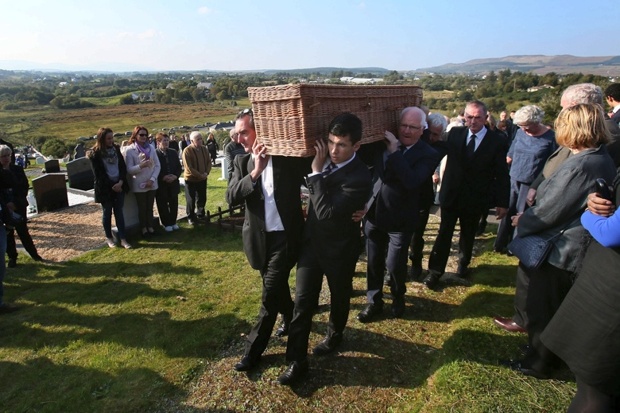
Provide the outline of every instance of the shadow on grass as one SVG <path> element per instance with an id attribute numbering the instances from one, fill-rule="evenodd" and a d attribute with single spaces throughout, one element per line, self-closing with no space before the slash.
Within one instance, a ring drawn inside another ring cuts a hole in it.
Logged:
<path id="1" fill-rule="evenodd" d="M 79 410 L 84 411 L 125 411 L 128 398 L 133 398 L 135 411 L 145 411 L 153 407 L 154 401 L 146 395 L 128 393 L 127 382 L 139 388 L 146 385 L 152 388 L 157 388 L 161 394 L 168 395 L 183 393 L 183 389 L 170 383 L 157 373 L 147 368 L 121 368 L 110 374 L 95 368 L 78 367 L 69 363 L 55 363 L 46 357 L 37 357 L 22 363 L 0 361 L 0 377 L 2 377 L 2 406 L 21 406 L 26 411 L 70 412 Z M 22 381 L 10 379 L 17 377 L 36 377 L 36 381 L 24 387 Z"/>

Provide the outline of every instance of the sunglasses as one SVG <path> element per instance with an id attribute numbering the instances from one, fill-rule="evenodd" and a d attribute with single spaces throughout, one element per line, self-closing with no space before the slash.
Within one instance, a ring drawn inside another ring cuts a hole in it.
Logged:
<path id="1" fill-rule="evenodd" d="M 148 134 L 144 133 L 139 133 L 138 136 L 148 136 Z"/>

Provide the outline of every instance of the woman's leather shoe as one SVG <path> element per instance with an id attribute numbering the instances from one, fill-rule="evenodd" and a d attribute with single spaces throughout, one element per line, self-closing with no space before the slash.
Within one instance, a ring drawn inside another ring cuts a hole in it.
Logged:
<path id="1" fill-rule="evenodd" d="M 519 325 L 510 318 L 498 317 L 494 317 L 494 323 L 505 330 L 510 332 L 527 333 L 526 329 Z"/>

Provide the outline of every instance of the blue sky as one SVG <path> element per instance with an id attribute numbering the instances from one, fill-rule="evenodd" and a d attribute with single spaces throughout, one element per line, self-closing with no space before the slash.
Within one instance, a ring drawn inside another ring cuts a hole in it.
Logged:
<path id="1" fill-rule="evenodd" d="M 620 55 L 617 39 L 617 0 L 600 0 L 587 3 L 575 0 L 529 0 L 502 2 L 487 0 L 464 2 L 452 0 L 330 0 L 299 1 L 267 0 L 108 0 L 104 1 L 44 0 L 0 0 L 0 69 L 27 69 L 45 67 L 72 70 L 234 70 L 287 69 L 321 67 L 381 67 L 393 70 L 410 70 L 450 63 L 459 63 L 474 59 L 527 54 L 593 56 Z"/>

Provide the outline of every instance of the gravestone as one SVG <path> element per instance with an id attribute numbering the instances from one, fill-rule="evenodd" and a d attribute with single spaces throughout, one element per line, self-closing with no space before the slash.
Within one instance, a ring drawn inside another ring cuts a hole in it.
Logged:
<path id="1" fill-rule="evenodd" d="M 66 183 L 65 182 L 65 173 L 52 173 L 50 174 L 46 174 L 32 180 L 32 181 L 37 208 L 39 212 L 46 211 L 51 211 L 69 206 Z"/>
<path id="2" fill-rule="evenodd" d="M 44 166 L 46 174 L 47 173 L 59 173 L 60 171 L 60 167 L 59 162 L 57 159 L 53 159 L 45 162 Z"/>
<path id="3" fill-rule="evenodd" d="M 45 164 L 46 161 L 44 157 L 38 156 L 40 157 L 36 157 L 35 163 L 41 165 Z"/>
<path id="4" fill-rule="evenodd" d="M 71 188 L 83 190 L 90 190 L 94 188 L 94 174 L 91 167 L 91 163 L 88 158 L 82 157 L 69 162 L 66 165 L 69 187 Z"/>

